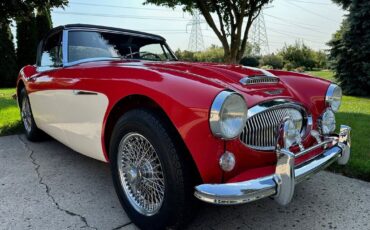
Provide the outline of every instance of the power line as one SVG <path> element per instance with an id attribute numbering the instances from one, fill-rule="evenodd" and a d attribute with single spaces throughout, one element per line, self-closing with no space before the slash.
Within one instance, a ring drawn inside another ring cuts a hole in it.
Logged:
<path id="1" fill-rule="evenodd" d="M 101 17 L 120 18 L 128 18 L 144 20 L 155 20 L 174 21 L 187 21 L 187 19 L 181 19 L 173 17 L 167 17 L 169 18 L 162 17 L 144 16 L 125 15 L 116 15 L 108 14 L 92 13 L 74 12 L 55 11 L 52 12 L 54 13 L 64 15 L 75 15 L 82 16 L 80 15 L 86 16 Z"/>
<path id="2" fill-rule="evenodd" d="M 283 37 L 293 37 L 298 39 L 302 39 L 302 40 L 318 44 L 326 44 L 322 42 L 321 42 L 308 39 L 301 37 L 297 35 L 292 35 L 291 33 L 287 33 L 276 31 L 272 31 L 270 32 L 280 34 L 285 36 Z"/>
<path id="3" fill-rule="evenodd" d="M 324 16 L 313 11 L 306 9 L 308 8 L 302 7 L 291 2 L 285 2 L 288 4 L 294 6 L 307 12 L 322 18 L 333 22 L 337 22 L 331 18 Z"/>
<path id="4" fill-rule="evenodd" d="M 311 33 L 315 32 L 316 33 L 322 34 L 325 32 L 320 31 L 316 31 L 309 28 L 303 27 L 297 25 L 286 23 L 282 23 L 272 22 L 270 21 L 266 24 L 272 24 L 276 25 L 289 26 L 291 27 L 294 26 L 300 29 L 307 30 L 311 32 Z"/>
<path id="5" fill-rule="evenodd" d="M 149 8 L 143 7 L 136 7 L 122 6 L 118 5 L 102 4 L 93 3 L 77 2 L 74 1 L 69 3 L 69 4 L 76 5 L 90 6 L 97 7 L 99 7 L 116 8 L 129 9 L 148 10 L 149 11 L 165 11 L 167 12 L 172 11 L 176 11 L 178 10 L 172 9 L 173 10 L 167 9 L 168 10 L 164 9 Z"/>
<path id="6" fill-rule="evenodd" d="M 304 34 L 298 34 L 290 31 L 278 29 L 272 28 L 268 28 L 268 31 L 273 31 L 282 32 L 288 34 L 296 35 L 300 36 L 309 37 L 316 39 L 321 39 L 321 37 L 315 36 Z"/>
<path id="7" fill-rule="evenodd" d="M 266 16 L 273 18 L 277 20 L 297 26 L 301 28 L 305 28 L 310 30 L 313 31 L 320 33 L 326 33 L 322 31 L 315 29 L 318 27 L 316 26 L 311 26 L 307 24 L 303 24 L 299 23 L 301 24 L 294 23 L 285 19 L 271 15 L 265 13 Z"/>
<path id="8" fill-rule="evenodd" d="M 309 1 L 292 0 L 285 0 L 288 1 L 294 1 L 296 3 L 305 3 L 309 4 L 324 5 L 334 5 L 330 3 L 315 2 Z"/>

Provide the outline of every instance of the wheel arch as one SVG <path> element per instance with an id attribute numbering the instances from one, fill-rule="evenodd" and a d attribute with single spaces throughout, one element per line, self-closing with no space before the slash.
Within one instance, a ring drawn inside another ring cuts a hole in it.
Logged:
<path id="1" fill-rule="evenodd" d="M 183 160 L 190 166 L 192 172 L 199 182 L 201 182 L 201 177 L 199 171 L 193 158 L 190 152 L 180 134 L 171 120 L 164 110 L 157 102 L 150 98 L 150 97 L 138 94 L 132 94 L 134 95 L 129 95 L 119 100 L 112 108 L 107 116 L 105 124 L 103 130 L 104 132 L 102 141 L 104 146 L 103 147 L 106 154 L 107 161 L 109 161 L 109 149 L 110 141 L 113 129 L 118 119 L 128 111 L 139 108 L 143 109 L 147 109 L 155 112 L 159 117 L 169 131 L 171 137 L 174 137 L 174 140 L 177 147 L 179 147 L 182 153 Z"/>
<path id="2" fill-rule="evenodd" d="M 23 88 L 24 89 L 26 88 L 24 82 L 21 80 L 19 80 L 17 84 L 16 92 L 17 98 L 17 102 L 19 107 L 21 101 L 20 100 L 20 94 Z"/>

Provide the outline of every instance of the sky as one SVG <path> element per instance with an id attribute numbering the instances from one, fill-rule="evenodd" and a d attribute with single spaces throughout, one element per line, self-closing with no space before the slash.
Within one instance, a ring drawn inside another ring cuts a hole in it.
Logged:
<path id="1" fill-rule="evenodd" d="M 181 8 L 171 9 L 163 7 L 157 7 L 153 5 L 143 5 L 143 0 L 112 0 L 108 1 L 92 0 L 70 0 L 68 6 L 63 9 L 60 8 L 52 10 L 52 14 L 53 26 L 56 26 L 73 23 L 84 23 L 116 27 L 141 31 L 158 34 L 166 38 L 168 43 L 173 50 L 182 49 L 188 49 L 192 17 L 189 13 L 184 13 Z M 312 48 L 316 50 L 328 49 L 326 44 L 330 39 L 333 33 L 338 29 L 343 18 L 346 12 L 329 0 L 274 0 L 272 3 L 267 5 L 263 11 L 264 22 L 267 36 L 262 36 L 262 38 L 267 37 L 268 45 L 263 47 L 264 53 L 271 52 L 276 52 L 286 44 L 293 44 L 299 39 Z M 205 49 L 213 44 L 221 46 L 221 44 L 212 30 L 203 19 L 201 26 Z"/>

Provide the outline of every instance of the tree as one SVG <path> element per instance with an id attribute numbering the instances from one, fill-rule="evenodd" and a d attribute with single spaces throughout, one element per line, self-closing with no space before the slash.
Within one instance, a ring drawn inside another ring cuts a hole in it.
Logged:
<path id="1" fill-rule="evenodd" d="M 36 25 L 36 21 L 33 12 L 29 13 L 28 17 L 25 17 L 17 21 L 17 31 L 16 29 L 17 37 L 17 58 L 18 70 L 24 66 L 31 64 L 35 64 L 36 60 L 36 53 L 37 47 L 36 32 L 37 34 Z"/>
<path id="2" fill-rule="evenodd" d="M 5 1 L 0 1 L 0 23 L 7 22 L 12 19 L 15 19 L 19 20 L 26 16 L 35 9 L 46 6 L 50 9 L 52 7 L 62 7 L 62 8 L 68 4 L 68 0 L 46 0 L 48 1 L 42 0 L 7 0 Z"/>
<path id="3" fill-rule="evenodd" d="M 341 4 L 344 8 L 349 10 L 349 13 L 347 17 L 343 22 L 340 29 L 333 35 L 332 40 L 328 43 L 331 47 L 330 54 L 330 60 L 335 71 L 335 76 L 342 88 L 345 94 L 354 95 L 370 95 L 370 25 L 369 21 L 370 15 L 370 1 L 364 0 L 354 0 L 350 1 L 346 0 L 336 0 L 335 2 Z"/>
<path id="4" fill-rule="evenodd" d="M 238 63 L 243 56 L 247 46 L 248 37 L 249 31 L 253 22 L 258 16 L 263 6 L 273 1 L 271 0 L 194 0 L 146 0 L 145 4 L 152 4 L 169 7 L 173 8 L 177 6 L 182 6 L 184 11 L 192 12 L 196 10 L 200 11 L 208 24 L 213 30 L 223 46 L 225 62 L 232 63 Z M 214 20 L 213 14 L 218 19 Z"/>
<path id="5" fill-rule="evenodd" d="M 39 42 L 43 37 L 52 27 L 52 21 L 50 12 L 50 8 L 46 6 L 42 6 L 37 9 L 36 20 L 37 31 L 36 34 L 36 41 Z"/>
<path id="6" fill-rule="evenodd" d="M 2 51 L 7 53 L 1 53 L 0 64 L 1 81 L 6 81 L 2 79 L 15 78 L 14 73 L 22 66 L 26 64 L 32 64 L 35 62 L 36 50 L 36 36 L 35 17 L 34 13 L 35 9 L 45 8 L 49 9 L 52 7 L 62 7 L 62 8 L 68 4 L 68 0 L 8 0 L 4 1 L 0 1 L 0 18 L 1 38 L 0 46 Z M 14 64 L 15 57 L 14 52 L 14 45 L 11 38 L 9 40 L 10 32 L 8 31 L 10 21 L 14 19 L 17 23 L 17 59 L 18 65 Z M 45 30 L 46 29 L 45 23 L 41 29 Z M 14 83 L 13 80 L 10 81 Z"/>
<path id="7" fill-rule="evenodd" d="M 0 24 L 0 60 L 0 87 L 7 87 L 14 86 L 16 81 L 17 74 L 16 71 L 17 67 L 16 62 L 16 58 L 14 46 L 13 41 L 13 37 L 10 28 L 9 24 L 8 24 L 2 23 L 4 24 Z"/>

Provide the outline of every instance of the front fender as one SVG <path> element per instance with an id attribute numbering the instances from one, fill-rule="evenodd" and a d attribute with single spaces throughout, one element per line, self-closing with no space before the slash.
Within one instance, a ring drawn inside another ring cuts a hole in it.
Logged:
<path id="1" fill-rule="evenodd" d="M 166 114 L 182 138 L 191 155 L 204 182 L 215 183 L 221 181 L 222 173 L 218 163 L 218 159 L 224 151 L 224 141 L 214 137 L 211 133 L 209 126 L 209 110 L 214 98 L 224 88 L 214 83 L 210 83 L 205 80 L 182 78 L 169 74 L 161 74 L 150 72 L 134 71 L 130 70 L 119 77 L 98 77 L 97 75 L 104 74 L 98 69 L 85 71 L 83 76 L 90 76 L 85 83 L 87 90 L 101 92 L 107 95 L 109 99 L 109 103 L 104 120 L 106 122 L 110 113 L 116 104 L 126 97 L 132 95 L 141 95 L 149 98 L 159 105 Z M 130 76 L 126 75 L 130 72 Z"/>

